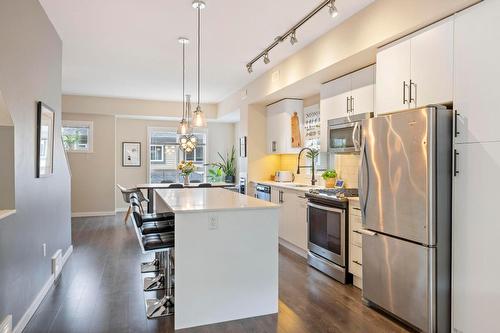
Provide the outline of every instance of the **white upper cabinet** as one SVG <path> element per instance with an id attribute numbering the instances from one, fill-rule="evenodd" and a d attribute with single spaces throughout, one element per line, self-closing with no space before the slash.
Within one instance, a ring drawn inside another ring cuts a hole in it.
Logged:
<path id="1" fill-rule="evenodd" d="M 377 114 L 391 112 L 408 108 L 409 93 L 407 88 L 409 84 L 411 67 L 410 59 L 411 49 L 411 44 L 410 40 L 406 40 L 388 48 L 380 50 L 377 54 L 376 86 L 375 109 Z"/>
<path id="2" fill-rule="evenodd" d="M 320 146 L 322 152 L 327 152 L 328 148 L 328 120 L 345 117 L 356 114 L 369 112 L 373 112 L 375 72 L 375 66 L 370 66 L 361 70 L 328 82 L 321 86 L 320 97 L 321 97 L 320 106 L 320 117 L 321 121 L 320 126 Z"/>
<path id="3" fill-rule="evenodd" d="M 452 236 L 453 248 L 452 256 L 453 266 L 452 288 L 453 292 L 453 332 L 499 332 L 498 313 L 500 306 L 500 267 L 498 257 L 500 250 L 499 240 L 500 230 L 500 222 L 497 208 L 498 202 L 498 188 L 500 188 L 500 180 L 497 175 L 500 171 L 500 142 L 461 144 L 455 146 L 458 152 L 457 167 L 458 174 L 454 179 L 454 203 Z"/>
<path id="4" fill-rule="evenodd" d="M 434 104 L 450 103 L 453 98 L 453 31 L 454 25 L 452 19 L 445 19 L 411 36 L 404 40 L 388 46 L 380 50 L 377 55 L 376 114 L 382 114 L 410 108 L 414 108 Z"/>
<path id="5" fill-rule="evenodd" d="M 412 98 L 411 107 L 417 107 L 432 104 L 449 103 L 453 98 L 453 20 L 448 19 L 442 22 L 428 30 L 421 33 L 411 39 L 411 78 L 412 82 L 411 93 Z"/>
<path id="6" fill-rule="evenodd" d="M 294 99 L 285 99 L 268 106 L 267 109 L 267 151 L 271 154 L 294 154 L 298 153 L 303 145 L 304 140 L 303 101 Z M 299 122 L 299 130 L 302 144 L 299 148 L 292 147 L 292 118 L 296 112 Z"/>
<path id="7" fill-rule="evenodd" d="M 500 29 L 500 1 L 487 0 L 472 7 L 456 15 L 455 24 L 454 80 L 454 108 L 458 112 L 457 129 L 459 133 L 455 139 L 457 143 L 496 141 L 500 140 L 500 133 L 498 126 L 500 119 L 500 114 L 497 110 L 499 97 L 498 82 L 500 75 L 500 67 L 499 63 L 500 55 L 499 33 Z"/>

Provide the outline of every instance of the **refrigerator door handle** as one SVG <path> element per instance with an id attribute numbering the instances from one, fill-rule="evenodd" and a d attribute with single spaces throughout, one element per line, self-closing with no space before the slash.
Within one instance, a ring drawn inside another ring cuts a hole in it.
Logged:
<path id="1" fill-rule="evenodd" d="M 363 220 L 365 219 L 367 203 L 369 187 L 369 177 L 368 164 L 366 153 L 366 142 L 367 141 L 363 140 L 361 151 L 361 162 L 360 169 L 358 177 L 359 191 L 359 196 L 361 212 Z M 366 172 L 367 183 L 365 184 L 363 181 Z"/>
<path id="2" fill-rule="evenodd" d="M 357 229 L 359 230 L 355 230 L 359 233 L 363 235 L 370 236 L 376 236 L 377 234 L 378 233 L 369 230 L 363 229 Z"/>
<path id="3" fill-rule="evenodd" d="M 359 122 L 356 122 L 352 133 L 352 138 L 355 150 L 358 151 L 360 150 L 360 127 Z"/>

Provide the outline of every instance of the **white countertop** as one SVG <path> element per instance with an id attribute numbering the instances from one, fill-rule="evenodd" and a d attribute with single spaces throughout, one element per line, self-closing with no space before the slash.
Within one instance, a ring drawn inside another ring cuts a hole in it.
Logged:
<path id="1" fill-rule="evenodd" d="M 302 192 L 308 192 L 312 189 L 323 189 L 326 187 L 322 186 L 313 186 L 309 184 L 296 183 L 292 182 L 285 182 L 265 181 L 250 181 L 256 184 L 261 184 L 266 185 L 283 188 L 286 189 L 294 190 Z"/>
<path id="2" fill-rule="evenodd" d="M 277 209 L 279 206 L 269 202 L 261 200 L 245 195 L 220 188 L 195 188 L 193 189 L 157 189 L 156 192 L 160 198 L 169 207 L 172 212 L 177 213 L 202 212 L 214 211 L 231 210 L 258 209 Z"/>

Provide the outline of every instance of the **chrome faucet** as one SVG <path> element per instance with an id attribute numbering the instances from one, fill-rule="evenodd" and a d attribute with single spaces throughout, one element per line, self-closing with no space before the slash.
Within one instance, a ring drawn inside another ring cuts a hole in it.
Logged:
<path id="1" fill-rule="evenodd" d="M 307 147 L 305 147 L 299 152 L 298 159 L 297 174 L 300 174 L 300 169 L 303 168 L 311 168 L 312 170 L 312 176 L 311 183 L 314 187 L 317 181 L 315 178 L 315 158 L 317 154 L 317 151 Z M 300 160 L 302 152 L 306 150 L 309 150 L 311 154 L 312 164 L 311 166 L 300 166 Z"/>

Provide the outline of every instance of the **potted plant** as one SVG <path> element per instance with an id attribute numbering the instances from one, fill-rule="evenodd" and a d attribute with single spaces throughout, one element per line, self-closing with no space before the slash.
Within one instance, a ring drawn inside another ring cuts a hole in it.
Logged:
<path id="1" fill-rule="evenodd" d="M 181 175 L 184 179 L 184 185 L 189 185 L 189 178 L 192 173 L 196 170 L 196 167 L 192 161 L 187 162 L 185 161 L 181 161 L 178 166 L 177 168 L 180 172 Z"/>
<path id="2" fill-rule="evenodd" d="M 208 171 L 208 181 L 211 183 L 221 182 L 223 177 L 223 174 L 221 169 L 217 168 L 210 168 Z"/>
<path id="3" fill-rule="evenodd" d="M 79 133 L 75 133 L 77 134 L 71 134 L 63 135 L 63 141 L 66 149 L 69 150 L 75 150 L 76 148 L 76 143 L 79 141 L 80 137 Z"/>
<path id="4" fill-rule="evenodd" d="M 326 170 L 326 171 L 322 173 L 321 177 L 325 180 L 325 187 L 330 188 L 336 187 L 335 186 L 337 176 L 337 172 L 334 170 Z"/>
<path id="5" fill-rule="evenodd" d="M 223 172 L 225 176 L 225 182 L 228 183 L 234 183 L 235 181 L 236 165 L 236 151 L 234 146 L 233 146 L 230 153 L 226 153 L 226 157 L 224 158 L 219 152 L 218 154 L 221 160 L 221 162 L 212 163 L 213 167 L 214 166 Z"/>

